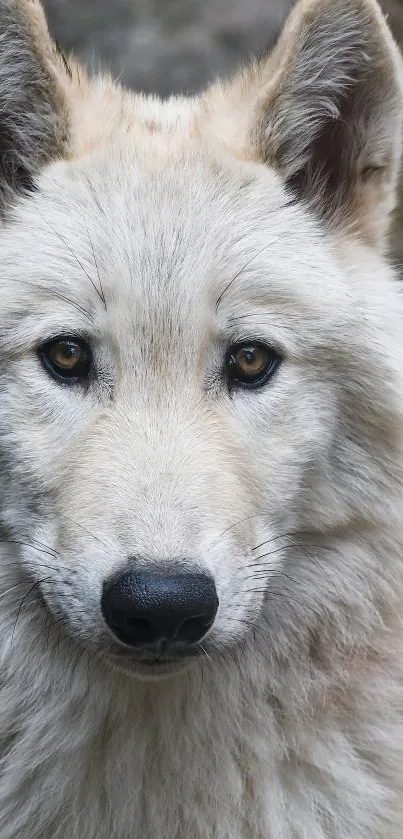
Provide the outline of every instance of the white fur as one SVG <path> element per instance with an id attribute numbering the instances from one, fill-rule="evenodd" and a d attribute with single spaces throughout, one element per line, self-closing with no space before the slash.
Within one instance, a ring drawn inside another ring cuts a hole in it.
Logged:
<path id="1" fill-rule="evenodd" d="M 191 106 L 181 101 L 147 105 L 133 98 L 133 126 L 123 115 L 112 138 L 66 160 L 56 160 L 40 173 L 37 192 L 19 201 L 0 234 L 0 465 L 1 562 L 0 567 L 0 839 L 400 839 L 403 835 L 403 655 L 402 598 L 403 378 L 402 311 L 396 281 L 379 252 L 365 237 L 322 222 L 299 200 L 291 201 L 284 174 L 251 155 L 242 159 L 219 140 L 216 90 Z M 214 576 L 220 603 L 215 625 L 203 643 L 205 656 L 161 677 L 118 658 L 99 609 L 103 581 L 132 557 L 142 557 L 162 568 L 174 558 L 201 565 Z M 285 358 L 275 377 L 261 391 L 229 393 L 221 374 L 227 345 L 245 338 L 259 338 L 277 346 Z M 84 334 L 92 343 L 97 373 L 88 390 L 60 386 L 43 370 L 36 352 L 41 342 L 61 333 Z M 384 177 L 390 206 L 393 200 L 396 158 Z M 395 155 L 400 113 L 390 130 L 390 154 Z M 141 120 L 154 122 L 148 134 Z"/>

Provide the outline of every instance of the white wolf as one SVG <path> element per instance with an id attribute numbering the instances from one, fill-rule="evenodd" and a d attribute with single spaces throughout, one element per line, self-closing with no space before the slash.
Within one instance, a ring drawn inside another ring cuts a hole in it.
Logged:
<path id="1" fill-rule="evenodd" d="M 105 77 L 92 81 L 53 47 L 37 0 L 0 0 L 0 175 L 2 224 L 0 236 L 0 458 L 1 462 L 0 665 L 0 839 L 403 839 L 403 340 L 398 285 L 383 256 L 398 170 L 403 106 L 400 57 L 376 0 L 301 0 L 272 52 L 226 84 L 218 83 L 197 98 L 160 101 L 126 93 Z"/>

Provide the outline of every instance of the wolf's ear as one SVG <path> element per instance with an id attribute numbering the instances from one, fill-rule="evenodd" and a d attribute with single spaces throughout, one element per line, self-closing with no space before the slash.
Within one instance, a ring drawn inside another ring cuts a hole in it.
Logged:
<path id="1" fill-rule="evenodd" d="M 49 36 L 41 5 L 37 0 L 0 0 L 0 216 L 4 215 L 15 194 L 32 188 L 34 178 L 46 162 L 63 153 L 67 135 L 67 122 L 63 101 L 61 78 L 61 61 Z"/>
<path id="2" fill-rule="evenodd" d="M 347 223 L 373 244 L 381 244 L 386 230 L 389 213 L 394 203 L 402 137 L 402 65 L 400 56 L 376 0 L 301 0 L 294 9 L 272 53 L 244 73 L 227 88 L 216 89 L 212 102 L 218 99 L 228 125 L 230 105 L 234 121 L 238 118 L 248 136 L 245 147 L 253 150 L 256 156 L 279 170 L 288 185 L 323 218 L 334 225 Z"/>

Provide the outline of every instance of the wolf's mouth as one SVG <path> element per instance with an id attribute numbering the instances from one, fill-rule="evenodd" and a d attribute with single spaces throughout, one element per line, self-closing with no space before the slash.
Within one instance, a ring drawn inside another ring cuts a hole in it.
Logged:
<path id="1" fill-rule="evenodd" d="M 165 676 L 175 675 L 188 668 L 201 657 L 196 655 L 191 656 L 163 657 L 142 659 L 116 655 L 108 656 L 113 666 L 127 674 L 146 679 L 156 679 Z"/>
<path id="2" fill-rule="evenodd" d="M 189 668 L 208 656 L 205 650 L 197 645 L 181 648 L 176 651 L 160 649 L 140 652 L 136 654 L 133 650 L 115 646 L 105 652 L 106 659 L 110 661 L 112 665 L 128 673 L 137 674 L 146 677 L 174 674 Z"/>
<path id="3" fill-rule="evenodd" d="M 203 654 L 201 650 L 197 649 L 189 649 L 180 653 L 170 655 L 166 655 L 161 652 L 153 655 L 136 655 L 131 652 L 121 651 L 113 651 L 110 657 L 123 662 L 131 662 L 137 665 L 141 665 L 147 667 L 159 667 L 167 665 L 180 666 L 184 661 L 197 660 L 201 658 Z"/>

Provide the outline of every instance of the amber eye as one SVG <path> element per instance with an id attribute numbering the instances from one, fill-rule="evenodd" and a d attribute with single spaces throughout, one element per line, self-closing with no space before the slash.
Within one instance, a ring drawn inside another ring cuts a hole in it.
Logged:
<path id="1" fill-rule="evenodd" d="M 231 346 L 227 354 L 226 365 L 226 371 L 229 382 L 235 384 L 245 387 L 252 388 L 260 387 L 265 384 L 278 368 L 281 360 L 277 353 L 272 348 L 262 343 L 256 342 L 243 342 Z"/>
<path id="2" fill-rule="evenodd" d="M 54 339 L 41 346 L 39 350 L 39 354 L 46 370 L 54 376 L 57 380 L 72 384 L 84 380 L 88 377 L 91 366 L 91 354 L 89 348 L 84 341 L 75 337 L 71 337 L 67 336 Z"/>

